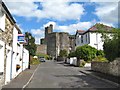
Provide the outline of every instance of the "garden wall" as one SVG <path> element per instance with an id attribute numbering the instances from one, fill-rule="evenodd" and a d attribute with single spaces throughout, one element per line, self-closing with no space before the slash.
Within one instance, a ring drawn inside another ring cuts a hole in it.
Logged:
<path id="1" fill-rule="evenodd" d="M 91 64 L 91 68 L 93 71 L 97 71 L 108 74 L 115 76 L 120 76 L 120 58 L 118 58 L 112 62 L 92 62 Z"/>

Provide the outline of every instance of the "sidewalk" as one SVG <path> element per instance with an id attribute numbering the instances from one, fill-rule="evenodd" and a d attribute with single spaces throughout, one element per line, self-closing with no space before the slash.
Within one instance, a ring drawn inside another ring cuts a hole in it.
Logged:
<path id="1" fill-rule="evenodd" d="M 120 85 L 120 80 L 119 82 L 120 78 L 120 77 L 117 77 L 106 74 L 98 72 L 96 72 L 92 70 L 90 69 L 92 68 L 81 68 L 78 70 L 82 73 L 89 75 L 98 79 L 103 80 L 107 82 L 115 85 L 119 87 Z"/>
<path id="2" fill-rule="evenodd" d="M 14 79 L 9 83 L 1 88 L 3 89 L 1 90 L 4 90 L 10 88 L 21 88 L 21 90 L 26 83 L 27 85 L 27 83 L 36 69 L 38 65 L 31 65 L 31 68 L 29 69 L 27 69 L 21 73 Z"/>

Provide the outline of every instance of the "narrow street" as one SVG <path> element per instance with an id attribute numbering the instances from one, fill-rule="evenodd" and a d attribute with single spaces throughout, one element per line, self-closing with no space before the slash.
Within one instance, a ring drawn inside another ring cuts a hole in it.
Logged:
<path id="1" fill-rule="evenodd" d="M 26 88 L 115 88 L 117 87 L 109 83 L 102 80 L 98 80 L 97 78 L 81 73 L 77 67 L 73 67 L 66 65 L 65 66 L 62 62 L 58 62 L 48 61 L 46 62 L 41 64 L 38 68 L 34 75 L 32 80 L 31 81 L 27 86 Z"/>

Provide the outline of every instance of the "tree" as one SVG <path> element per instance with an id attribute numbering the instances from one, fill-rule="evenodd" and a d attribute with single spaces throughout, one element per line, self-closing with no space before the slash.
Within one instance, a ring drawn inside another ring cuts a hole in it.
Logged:
<path id="1" fill-rule="evenodd" d="M 34 56 L 36 52 L 36 49 L 37 47 L 35 43 L 35 39 L 32 35 L 31 33 L 27 32 L 25 32 L 25 37 L 27 41 L 27 45 L 25 45 L 25 48 L 29 51 L 30 55 Z"/>
<path id="2" fill-rule="evenodd" d="M 95 49 L 95 48 L 88 45 L 83 45 L 85 46 L 80 46 L 76 48 L 76 55 L 78 59 L 80 58 L 85 60 L 86 61 L 91 60 L 96 57 L 97 49 Z"/>
<path id="3" fill-rule="evenodd" d="M 65 50 L 60 50 L 60 57 L 67 57 L 67 53 L 68 55 L 67 50 L 63 49 Z"/>
<path id="4" fill-rule="evenodd" d="M 113 38 L 106 37 L 108 38 L 105 37 L 108 36 L 104 33 L 103 32 L 104 44 L 103 46 L 104 50 L 105 56 L 109 61 L 113 61 L 115 58 L 120 57 L 120 29 L 113 29 L 111 33 L 111 37 Z"/>

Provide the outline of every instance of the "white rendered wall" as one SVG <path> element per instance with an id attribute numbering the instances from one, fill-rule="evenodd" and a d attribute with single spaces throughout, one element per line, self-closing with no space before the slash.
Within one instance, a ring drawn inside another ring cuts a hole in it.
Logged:
<path id="1" fill-rule="evenodd" d="M 23 70 L 27 69 L 28 68 L 29 60 L 29 54 L 28 50 L 27 50 L 24 48 L 23 61 Z"/>
<path id="2" fill-rule="evenodd" d="M 94 47 L 99 50 L 103 50 L 103 46 L 104 42 L 102 42 L 102 38 L 100 37 L 103 36 L 99 33 L 90 33 L 90 44 L 89 45 L 93 47 Z"/>
<path id="3" fill-rule="evenodd" d="M 77 34 L 76 39 L 76 46 L 82 46 L 86 44 L 89 44 L 90 40 L 89 42 L 90 38 L 89 40 L 89 33 L 86 33 L 82 35 Z M 81 42 L 81 38 L 83 35 L 83 42 Z"/>
<path id="4" fill-rule="evenodd" d="M 4 42 L 0 40 L 0 72 L 4 72 L 4 52 L 5 46 Z"/>
<path id="5" fill-rule="evenodd" d="M 87 44 L 93 47 L 94 47 L 99 50 L 103 50 L 103 46 L 104 42 L 103 43 L 101 36 L 103 36 L 99 33 L 95 32 L 88 32 L 83 35 L 80 35 L 76 37 L 76 46 L 82 46 Z M 81 41 L 81 36 L 83 36 L 83 44 Z M 87 38 L 87 39 L 86 40 L 86 38 Z"/>
<path id="6" fill-rule="evenodd" d="M 13 52 L 12 59 L 12 79 L 15 78 L 16 74 L 16 61 L 17 53 Z"/>
<path id="7" fill-rule="evenodd" d="M 17 52 L 17 44 L 18 32 L 16 28 L 14 26 L 13 33 L 13 51 L 16 52 Z"/>
<path id="8" fill-rule="evenodd" d="M 3 14 L 3 10 L 2 13 L 0 9 L 0 29 L 3 31 L 5 31 L 5 17 L 6 17 L 4 13 Z"/>
<path id="9" fill-rule="evenodd" d="M 6 85 L 9 81 L 10 82 L 11 69 L 11 57 L 12 47 L 8 46 L 6 46 L 6 56 L 7 54 L 6 63 L 6 72 L 5 79 L 5 83 Z"/>

